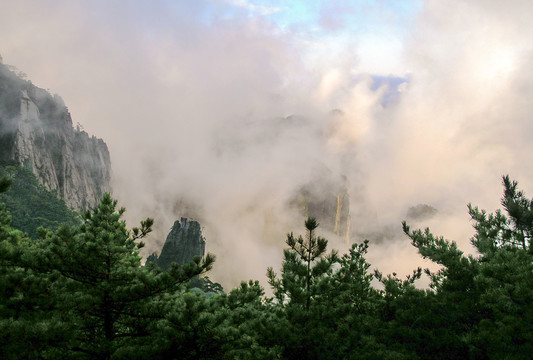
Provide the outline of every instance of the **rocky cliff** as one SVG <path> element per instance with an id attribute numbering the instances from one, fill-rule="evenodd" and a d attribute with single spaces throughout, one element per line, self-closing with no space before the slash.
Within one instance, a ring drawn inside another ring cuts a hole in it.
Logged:
<path id="1" fill-rule="evenodd" d="M 20 164 L 33 172 L 41 184 L 47 189 L 56 193 L 73 210 L 85 210 L 96 206 L 103 194 L 110 191 L 110 157 L 108 149 L 104 141 L 73 127 L 71 116 L 61 98 L 33 85 L 30 81 L 25 81 L 7 66 L 0 63 L 0 162 L 4 164 Z"/>
<path id="2" fill-rule="evenodd" d="M 173 262 L 180 264 L 185 264 L 192 261 L 193 257 L 198 256 L 203 257 L 205 254 L 205 238 L 203 237 L 200 224 L 196 221 L 190 220 L 186 218 L 181 218 L 181 221 L 175 221 L 167 237 L 159 257 L 154 254 L 147 258 L 146 263 L 154 262 L 164 270 L 168 269 Z"/>

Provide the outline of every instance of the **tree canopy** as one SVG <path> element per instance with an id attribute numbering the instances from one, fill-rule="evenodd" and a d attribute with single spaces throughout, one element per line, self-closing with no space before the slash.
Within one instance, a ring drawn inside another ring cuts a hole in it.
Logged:
<path id="1" fill-rule="evenodd" d="M 211 253 L 184 265 L 174 264 L 165 272 L 153 265 L 142 266 L 139 251 L 153 224 L 152 218 L 142 221 L 139 227 L 129 230 L 122 218 L 125 209 L 117 209 L 117 202 L 107 193 L 95 209 L 84 214 L 80 222 L 37 231 L 38 238 L 33 239 L 11 226 L 11 217 L 4 205 L 0 208 L 0 357 L 4 359 L 388 359 L 528 359 L 533 352 L 533 257 L 531 238 L 533 231 L 533 203 L 507 175 L 503 180 L 502 209 L 490 214 L 472 205 L 468 207 L 476 231 L 471 241 L 478 253 L 466 256 L 454 242 L 432 234 L 430 230 L 412 230 L 407 223 L 403 224 L 404 232 L 421 256 L 440 265 L 439 271 L 416 269 L 404 279 L 372 270 L 366 258 L 370 244 L 367 240 L 353 245 L 342 257 L 335 251 L 327 252 L 328 241 L 318 234 L 319 225 L 316 219 L 306 219 L 304 236 L 288 234 L 279 275 L 270 267 L 266 273 L 274 296 L 267 296 L 258 281 L 251 280 L 228 292 L 210 296 L 190 288 L 190 280 L 209 271 L 215 262 Z M 415 282 L 424 274 L 430 277 L 430 288 L 418 288 Z M 6 192 L 13 180 L 4 176 L 0 181 L 0 192 Z"/>

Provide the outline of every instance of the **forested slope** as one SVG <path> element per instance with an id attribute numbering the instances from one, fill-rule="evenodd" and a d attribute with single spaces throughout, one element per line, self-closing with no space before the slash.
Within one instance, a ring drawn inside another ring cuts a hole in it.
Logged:
<path id="1" fill-rule="evenodd" d="M 12 181 L 10 190 L 0 195 L 0 203 L 5 203 L 7 209 L 10 213 L 12 217 L 12 226 L 27 233 L 30 237 L 34 238 L 38 235 L 36 231 L 38 227 L 42 226 L 46 228 L 54 229 L 63 223 L 75 224 L 81 220 L 78 214 L 67 208 L 66 204 L 53 193 L 45 189 L 37 180 L 31 171 L 27 170 L 20 166 L 16 165 L 5 165 L 0 167 L 0 176 L 7 175 Z"/>

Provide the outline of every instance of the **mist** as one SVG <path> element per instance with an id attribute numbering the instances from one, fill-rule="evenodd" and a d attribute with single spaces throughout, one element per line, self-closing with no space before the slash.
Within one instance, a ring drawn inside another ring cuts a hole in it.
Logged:
<path id="1" fill-rule="evenodd" d="M 385 273 L 409 274 L 416 266 L 427 267 L 400 228 L 410 206 L 427 203 L 439 211 L 430 219 L 409 221 L 414 228 L 430 226 L 434 233 L 457 241 L 462 249 L 471 253 L 469 239 L 473 233 L 466 206 L 469 202 L 493 212 L 500 204 L 502 174 L 509 174 L 531 195 L 533 169 L 527 165 L 533 146 L 529 140 L 533 125 L 528 116 L 532 109 L 533 74 L 530 69 L 533 4 L 527 1 L 425 1 L 391 45 L 396 53 L 380 57 L 368 49 L 368 33 L 348 27 L 349 20 L 334 22 L 335 16 L 348 11 L 343 7 L 317 5 L 326 37 L 303 31 L 301 26 L 282 27 L 269 16 L 274 12 L 290 11 L 290 5 L 269 8 L 244 2 L 204 1 L 186 2 L 94 1 L 17 1 L 0 7 L 0 50 L 4 63 L 15 65 L 35 84 L 62 96 L 75 121 L 108 144 L 112 159 L 114 195 L 125 208 L 129 227 L 146 217 L 155 217 L 155 231 L 147 240 L 146 255 L 160 249 L 173 221 L 183 216 L 201 221 L 207 241 L 207 250 L 218 256 L 210 278 L 230 288 L 247 279 L 257 279 L 266 285 L 266 267 L 279 268 L 287 232 L 303 233 L 303 215 L 294 204 L 303 187 L 313 184 L 319 193 L 328 193 L 328 180 L 346 176 L 351 216 L 352 242 L 371 240 L 370 263 Z M 349 244 L 324 229 L 332 247 L 345 252 Z M 374 17 L 386 1 L 363 9 Z M 376 24 L 388 24 L 395 21 L 390 15 Z M 391 30 L 385 26 L 378 34 Z"/>

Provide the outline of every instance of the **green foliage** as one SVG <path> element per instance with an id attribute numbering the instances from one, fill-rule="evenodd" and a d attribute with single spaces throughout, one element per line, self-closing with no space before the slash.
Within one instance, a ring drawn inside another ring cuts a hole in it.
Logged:
<path id="1" fill-rule="evenodd" d="M 533 230 L 533 211 L 532 201 L 527 199 L 523 193 L 517 190 L 517 182 L 511 182 L 507 176 L 503 177 L 504 192 L 502 203 L 508 215 L 499 210 L 492 215 L 469 204 L 469 210 L 476 232 L 471 242 L 479 252 L 479 257 L 466 256 L 458 249 L 455 243 L 433 236 L 427 228 L 424 232 L 419 230 L 411 232 L 408 226 L 404 224 L 404 229 L 421 255 L 443 266 L 437 273 L 426 271 L 432 280 L 431 287 L 434 291 L 429 294 L 424 302 L 427 312 L 421 312 L 421 316 L 430 319 L 423 327 L 424 332 L 432 334 L 428 341 L 432 346 L 425 351 L 416 350 L 424 358 L 435 358 L 435 353 L 446 350 L 448 355 L 454 353 L 457 357 L 488 358 L 498 359 L 505 358 L 520 359 L 529 357 L 533 350 L 533 307 L 530 302 L 533 295 L 533 259 L 530 245 L 530 241 Z M 441 358 L 448 358 L 446 354 Z"/>
<path id="2" fill-rule="evenodd" d="M 43 186 L 39 184 L 32 172 L 17 165 L 9 165 L 5 166 L 0 166 L 0 176 L 7 176 L 11 184 L 9 191 L 5 192 L 1 191 L 0 202 L 5 203 L 7 209 L 12 215 L 13 221 L 12 226 L 26 233 L 32 238 L 37 238 L 37 229 L 41 226 L 51 229 L 56 229 L 60 224 L 67 223 L 71 225 L 77 224 L 80 220 L 79 215 L 68 209 L 64 202 L 53 193 L 46 190 Z"/>
<path id="3" fill-rule="evenodd" d="M 524 355 L 533 353 L 533 306 L 531 302 L 533 295 L 533 253 L 531 246 L 531 237 L 533 233 L 533 202 L 525 197 L 524 193 L 517 190 L 517 183 L 511 181 L 507 175 L 503 178 L 504 192 L 502 204 L 508 215 L 503 215 L 501 211 L 489 215 L 475 207 L 469 206 L 470 215 L 475 222 L 476 234 L 471 241 L 480 253 L 478 274 L 473 281 L 479 295 L 478 308 L 482 310 L 484 316 L 477 324 L 471 335 L 471 340 L 475 353 L 486 354 L 494 358 L 525 358 Z"/>
<path id="4" fill-rule="evenodd" d="M 407 359 L 401 351 L 387 349 L 379 340 L 379 329 L 383 326 L 379 315 L 384 308 L 380 293 L 371 286 L 373 275 L 368 272 L 370 266 L 365 259 L 368 248 L 368 242 L 353 245 L 349 252 L 340 258 L 333 252 L 324 257 L 328 241 L 313 234 L 318 225 L 314 219 L 307 219 L 306 224 L 307 233 L 305 239 L 301 237 L 295 238 L 292 234 L 288 234 L 287 243 L 290 248 L 284 251 L 284 258 L 280 279 L 270 267 L 267 274 L 275 296 L 275 305 L 277 319 L 273 324 L 277 338 L 275 342 L 281 349 L 282 359 Z"/>
<path id="5" fill-rule="evenodd" d="M 273 287 L 274 293 L 279 303 L 282 304 L 287 300 L 292 304 L 296 304 L 303 305 L 309 311 L 312 298 L 319 295 L 320 280 L 324 276 L 331 273 L 333 264 L 337 261 L 337 253 L 333 251 L 330 255 L 323 257 L 327 247 L 327 240 L 321 237 L 315 236 L 315 231 L 318 226 L 317 220 L 313 218 L 309 218 L 304 222 L 307 232 L 305 240 L 302 236 L 295 237 L 292 233 L 287 235 L 286 243 L 290 248 L 284 251 L 284 259 L 282 267 L 281 279 L 278 279 L 272 268 L 267 269 L 267 275 L 269 279 L 269 284 Z"/>
<path id="6" fill-rule="evenodd" d="M 272 337 L 269 333 L 274 320 L 267 305 L 261 300 L 264 294 L 262 289 L 257 282 L 250 281 L 233 290 L 228 294 L 222 294 L 210 299 L 197 294 L 187 293 L 177 297 L 171 302 L 165 310 L 165 317 L 152 332 L 153 335 L 145 353 L 129 354 L 129 358 L 176 359 L 272 359 L 278 357 L 279 347 L 272 344 L 265 343 L 265 337 Z"/>
<path id="7" fill-rule="evenodd" d="M 326 256 L 327 240 L 316 235 L 318 224 L 314 219 L 307 219 L 305 237 L 289 234 L 279 278 L 270 267 L 267 275 L 275 296 L 268 298 L 257 281 L 243 282 L 229 293 L 209 294 L 190 286 L 191 279 L 198 282 L 213 265 L 214 257 L 209 255 L 182 266 L 175 264 L 165 272 L 152 264 L 142 267 L 138 249 L 144 245 L 138 241 L 150 233 L 153 220 L 148 218 L 136 229 L 128 230 L 122 218 L 125 209 L 116 209 L 116 202 L 107 194 L 96 209 L 84 214 L 81 224 L 62 226 L 54 230 L 39 230 L 40 237 L 34 240 L 10 226 L 11 218 L 3 205 L 0 209 L 0 358 L 5 359 L 390 359 L 528 359 L 533 351 L 533 262 L 531 244 L 533 229 L 533 202 L 517 189 L 517 184 L 504 177 L 503 211 L 490 214 L 469 205 L 476 232 L 471 241 L 480 254 L 466 256 L 455 243 L 433 235 L 429 230 L 412 230 L 404 222 L 404 231 L 422 256 L 442 266 L 438 271 L 416 269 L 404 279 L 371 271 L 366 258 L 369 242 L 356 243 L 340 258 L 335 251 Z M 429 289 L 418 289 L 415 284 L 425 271 L 431 282 Z M 5 191 L 12 180 L 4 176 L 0 181 L 0 190 Z M 379 290 L 371 286 L 376 280 L 382 285 Z"/>
<path id="8" fill-rule="evenodd" d="M 153 221 L 148 219 L 142 223 L 139 230 L 130 232 L 121 218 L 125 209 L 116 210 L 116 201 L 106 194 L 97 208 L 84 214 L 82 224 L 76 227 L 64 225 L 54 231 L 40 230 L 41 238 L 28 244 L 24 239 L 13 239 L 21 233 L 14 232 L 13 236 L 2 236 L 2 245 L 14 249 L 3 258 L 5 273 L 16 270 L 10 277 L 21 274 L 17 283 L 2 284 L 2 295 L 7 304 L 18 301 L 16 305 L 3 309 L 3 319 L 9 320 L 23 316 L 34 319 L 36 315 L 43 315 L 43 331 L 52 326 L 60 328 L 62 336 L 55 339 L 55 343 L 47 342 L 46 332 L 41 334 L 33 341 L 47 351 L 41 351 L 40 356 L 46 358 L 56 358 L 59 353 L 70 358 L 86 358 L 107 359 L 118 356 L 131 346 L 132 339 L 147 338 L 153 321 L 164 318 L 161 311 L 166 305 L 165 298 L 181 291 L 191 278 L 210 270 L 215 258 L 209 254 L 203 259 L 197 259 L 184 267 L 176 265 L 165 272 L 149 267 L 142 267 L 138 250 L 142 245 L 135 242 L 141 235 L 148 234 Z M 17 326 L 7 321 L 5 330 L 16 330 Z M 28 291 L 19 283 L 32 285 Z M 22 301 L 17 299 L 16 292 L 22 293 Z M 23 340 L 29 341 L 28 335 L 24 335 Z M 15 343 L 12 339 L 5 343 Z M 16 343 L 21 346 L 20 338 Z M 31 297 L 35 293 L 35 299 Z"/>
<path id="9" fill-rule="evenodd" d="M 25 263 L 31 261 L 31 254 L 34 244 L 24 233 L 11 227 L 11 217 L 2 203 L 0 207 L 0 359 L 41 358 L 41 354 L 53 344 L 63 340 L 68 331 L 59 319 L 51 315 L 56 313 L 50 297 L 54 286 L 54 277 L 43 276 L 29 268 L 23 267 Z M 0 179 L 0 192 L 7 191 L 12 178 L 5 176 Z"/>
<path id="10" fill-rule="evenodd" d="M 222 285 L 216 282 L 213 282 L 206 276 L 202 277 L 196 277 L 192 279 L 189 283 L 190 288 L 207 297 L 215 296 L 224 292 Z"/>

